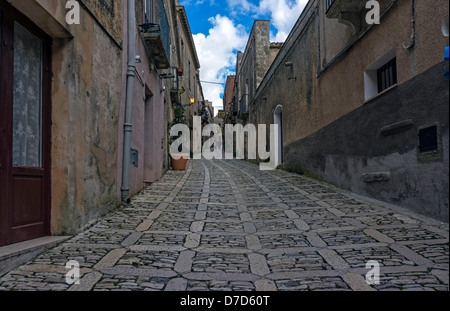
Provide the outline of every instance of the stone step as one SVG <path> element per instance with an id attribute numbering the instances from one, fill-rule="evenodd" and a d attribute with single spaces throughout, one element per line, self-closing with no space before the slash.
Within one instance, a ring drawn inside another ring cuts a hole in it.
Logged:
<path id="1" fill-rule="evenodd" d="M 0 247 L 0 278 L 6 274 L 13 269 L 31 259 L 41 254 L 47 250 L 54 247 L 70 238 L 72 238 L 68 236 L 49 236 L 35 239 L 6 246 Z"/>

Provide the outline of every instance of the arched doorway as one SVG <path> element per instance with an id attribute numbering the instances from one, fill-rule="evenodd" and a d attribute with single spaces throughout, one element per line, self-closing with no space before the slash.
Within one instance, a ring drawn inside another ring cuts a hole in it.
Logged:
<path id="1" fill-rule="evenodd" d="M 283 107 L 279 104 L 274 110 L 274 124 L 279 126 L 278 127 L 278 135 L 277 140 L 278 142 L 277 147 L 278 145 L 278 150 L 276 150 L 275 157 L 276 157 L 275 162 L 277 166 L 281 165 L 284 161 L 283 148 L 284 143 L 283 142 Z"/>

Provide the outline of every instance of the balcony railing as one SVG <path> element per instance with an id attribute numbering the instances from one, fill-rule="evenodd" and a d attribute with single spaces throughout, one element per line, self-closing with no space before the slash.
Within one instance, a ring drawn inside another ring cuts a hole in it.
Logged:
<path id="1" fill-rule="evenodd" d="M 165 8 L 163 0 L 159 0 L 159 15 L 158 24 L 150 23 L 140 25 L 142 38 L 145 44 L 145 47 L 147 52 L 154 62 L 156 67 L 159 69 L 166 69 L 170 68 L 170 27 Z"/>
<path id="2" fill-rule="evenodd" d="M 326 13 L 328 13 L 328 11 L 329 11 L 331 7 L 334 3 L 336 0 L 325 0 L 326 2 Z"/>
<path id="3" fill-rule="evenodd" d="M 169 22 L 165 8 L 163 0 L 159 0 L 159 24 L 161 28 L 161 34 L 164 47 L 167 53 L 168 58 L 170 64 L 170 27 Z"/>
<path id="4" fill-rule="evenodd" d="M 170 77 L 170 89 L 171 99 L 173 104 L 180 104 L 181 102 L 181 97 L 180 92 L 179 81 L 178 68 L 172 66 L 170 74 L 168 74 Z"/>

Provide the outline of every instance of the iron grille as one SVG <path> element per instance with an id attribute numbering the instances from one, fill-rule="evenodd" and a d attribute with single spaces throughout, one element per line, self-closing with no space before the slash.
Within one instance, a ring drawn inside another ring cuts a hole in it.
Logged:
<path id="1" fill-rule="evenodd" d="M 377 73 L 378 83 L 378 91 L 379 93 L 383 91 L 396 84 L 397 84 L 397 71 L 396 58 L 395 58 L 390 61 L 378 69 Z"/>
<path id="2" fill-rule="evenodd" d="M 166 51 L 169 62 L 170 62 L 170 27 L 163 0 L 159 0 L 159 24 L 161 31 L 161 35 L 164 47 Z"/>

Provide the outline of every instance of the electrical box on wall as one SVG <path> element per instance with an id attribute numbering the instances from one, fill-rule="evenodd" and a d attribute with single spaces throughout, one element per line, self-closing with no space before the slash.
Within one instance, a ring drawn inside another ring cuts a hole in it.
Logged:
<path id="1" fill-rule="evenodd" d="M 131 164 L 135 166 L 137 169 L 139 165 L 139 151 L 134 149 L 131 149 Z"/>

